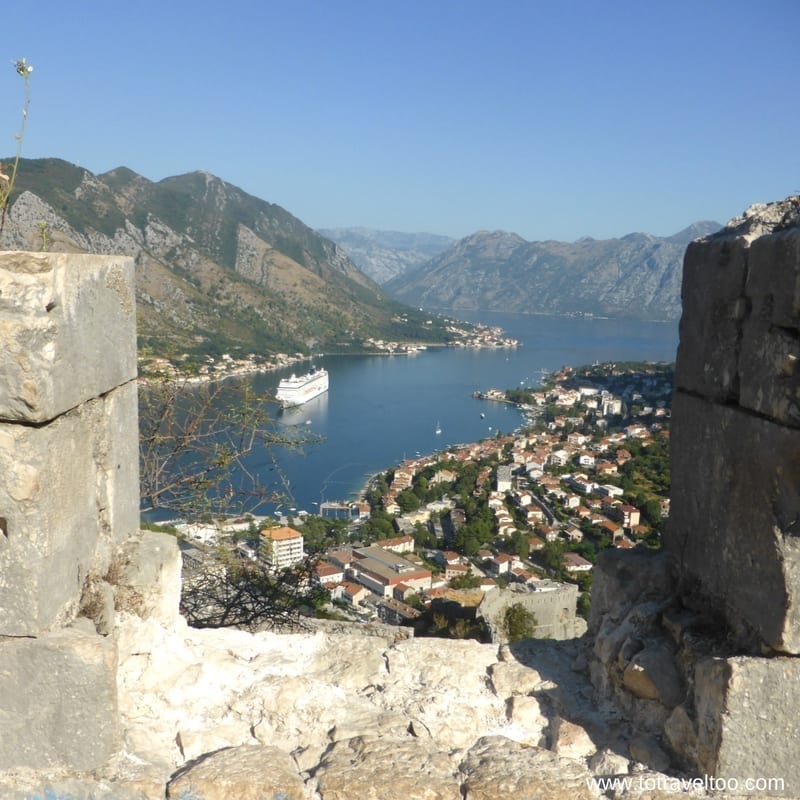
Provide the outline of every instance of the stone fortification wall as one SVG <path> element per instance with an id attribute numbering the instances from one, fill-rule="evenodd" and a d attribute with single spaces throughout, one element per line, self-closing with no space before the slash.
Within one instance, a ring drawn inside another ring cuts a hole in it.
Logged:
<path id="1" fill-rule="evenodd" d="M 132 260 L 58 254 L 5 253 L 0 256 L 0 346 L 4 355 L 0 367 L 0 527 L 0 635 L 37 636 L 73 617 L 88 572 L 106 572 L 114 546 L 138 529 L 138 464 L 136 431 L 129 423 L 137 414 L 134 287 Z"/>
<path id="2" fill-rule="evenodd" d="M 684 263 L 683 306 L 675 381 L 672 433 L 672 502 L 667 544 L 680 576 L 680 593 L 720 613 L 742 644 L 756 649 L 763 645 L 781 652 L 800 654 L 800 203 L 797 199 L 753 208 L 714 237 L 690 244 Z"/>
<path id="3" fill-rule="evenodd" d="M 800 197 L 752 208 L 719 233 L 690 244 L 684 261 L 683 305 L 671 424 L 671 511 L 662 555 L 607 553 L 596 566 L 590 632 L 594 639 L 592 673 L 594 685 L 639 726 L 651 732 L 677 763 L 700 774 L 743 782 L 769 777 L 786 781 L 777 794 L 800 795 L 797 767 L 800 758 L 800 642 Z"/>
<path id="4" fill-rule="evenodd" d="M 106 574 L 117 546 L 138 529 L 138 466 L 136 424 L 137 411 L 133 260 L 58 254 L 3 253 L 0 260 L 0 497 L 0 769 L 52 767 L 87 771 L 105 763 L 118 744 L 116 649 L 111 640 L 98 636 L 92 624 L 67 628 L 80 615 L 85 589 L 92 579 Z"/>
<path id="5" fill-rule="evenodd" d="M 513 605 L 520 604 L 535 615 L 537 624 L 536 638 L 560 640 L 577 638 L 586 631 L 585 621 L 576 614 L 577 601 L 579 592 L 577 585 L 571 584 L 562 584 L 551 590 L 536 591 L 522 584 L 512 584 L 506 589 L 486 592 L 477 610 L 477 617 L 483 620 L 494 642 L 503 642 L 507 640 L 504 627 L 504 616 L 507 609 Z"/>

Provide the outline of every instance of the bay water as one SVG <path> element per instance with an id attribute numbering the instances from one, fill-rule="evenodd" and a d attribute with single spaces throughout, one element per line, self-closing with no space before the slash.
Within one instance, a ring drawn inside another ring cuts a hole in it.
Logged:
<path id="1" fill-rule="evenodd" d="M 412 457 L 517 429 L 524 420 L 512 405 L 475 399 L 472 392 L 539 385 L 543 375 L 566 365 L 576 366 L 607 361 L 675 361 L 678 338 L 678 323 L 594 318 L 570 318 L 535 315 L 459 312 L 459 319 L 501 327 L 506 335 L 520 341 L 516 349 L 491 349 L 433 348 L 406 356 L 326 356 L 314 362 L 329 371 L 330 391 L 303 406 L 273 413 L 278 430 L 294 427 L 321 437 L 321 441 L 298 452 L 280 449 L 255 453 L 247 464 L 265 486 L 277 486 L 285 480 L 292 499 L 274 511 L 285 512 L 292 508 L 318 514 L 321 501 L 353 499 L 371 476 Z M 253 388 L 265 395 L 274 394 L 280 379 L 294 370 L 288 369 L 252 377 Z M 304 372 L 308 365 L 297 364 L 294 372 Z"/>

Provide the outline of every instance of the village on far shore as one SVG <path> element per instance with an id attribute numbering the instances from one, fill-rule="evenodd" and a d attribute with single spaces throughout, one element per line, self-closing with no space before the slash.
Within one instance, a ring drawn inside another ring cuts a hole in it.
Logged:
<path id="1" fill-rule="evenodd" d="M 674 366 L 670 363 L 599 363 L 581 368 L 565 367 L 543 379 L 542 386 L 528 389 L 488 389 L 480 395 L 488 402 L 515 402 L 526 415 L 526 424 L 513 434 L 497 436 L 406 461 L 373 478 L 357 500 L 323 502 L 319 517 L 302 512 L 276 519 L 251 517 L 205 525 L 180 525 L 186 580 L 206 568 L 214 547 L 224 546 L 244 561 L 259 563 L 279 575 L 312 554 L 314 580 L 329 593 L 329 612 L 343 619 L 410 625 L 424 635 L 478 636 L 499 596 L 507 596 L 502 608 L 521 604 L 530 614 L 536 636 L 559 639 L 579 635 L 589 608 L 593 563 L 604 548 L 660 548 L 662 527 L 669 513 L 669 425 Z"/>
<path id="2" fill-rule="evenodd" d="M 192 382 L 210 382 L 235 377 L 243 377 L 281 369 L 322 356 L 324 354 L 293 353 L 249 354 L 237 357 L 229 353 L 208 353 L 200 357 L 195 354 L 183 353 L 170 358 L 145 351 L 139 354 L 139 371 L 142 381 L 158 377 L 180 378 Z M 385 340 L 368 337 L 359 342 L 355 348 L 347 351 L 352 354 L 399 355 L 410 355 L 430 348 L 443 347 L 457 347 L 475 349 L 493 349 L 516 348 L 519 343 L 517 339 L 506 337 L 500 328 L 477 324 L 468 326 L 455 320 L 448 320 L 446 330 L 451 340 L 446 344 L 433 344 L 429 342 Z M 198 337 L 198 344 L 202 343 L 204 337 Z"/>

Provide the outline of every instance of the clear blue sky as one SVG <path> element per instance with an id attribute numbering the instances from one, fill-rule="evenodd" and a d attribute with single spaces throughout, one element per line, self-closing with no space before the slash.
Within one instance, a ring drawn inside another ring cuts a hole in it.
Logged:
<path id="1" fill-rule="evenodd" d="M 0 70 L 0 154 L 13 154 L 23 90 L 11 62 L 24 55 L 35 68 L 24 157 L 60 157 L 100 173 L 123 164 L 152 180 L 203 168 L 257 196 L 280 205 L 313 227 L 357 226 L 462 237 L 480 229 L 504 229 L 530 239 L 608 238 L 639 230 L 666 236 L 700 219 L 728 220 L 753 202 L 775 200 L 800 191 L 800 0 L 480 0 L 142 0 L 132 1 L 46 0 L 3 4 Z"/>

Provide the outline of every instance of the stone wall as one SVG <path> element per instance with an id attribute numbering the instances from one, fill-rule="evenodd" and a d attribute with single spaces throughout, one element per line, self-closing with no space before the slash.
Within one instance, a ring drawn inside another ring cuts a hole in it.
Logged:
<path id="1" fill-rule="evenodd" d="M 138 529 L 138 449 L 135 421 L 137 414 L 135 324 L 132 259 L 56 254 L 3 253 L 0 257 L 0 346 L 4 355 L 0 369 L 0 540 L 0 636 L 38 636 L 74 617 L 88 573 L 106 573 L 114 547 Z"/>
<path id="2" fill-rule="evenodd" d="M 499 589 L 486 592 L 477 609 L 477 617 L 484 622 L 494 642 L 503 642 L 507 640 L 504 623 L 506 610 L 513 605 L 519 604 L 536 616 L 536 634 L 536 638 L 559 640 L 578 638 L 586 631 L 585 619 L 577 616 L 576 611 L 579 590 L 576 584 L 563 584 L 554 589 L 546 591 L 532 589 L 526 585 L 512 583 L 505 589 Z"/>
<path id="3" fill-rule="evenodd" d="M 592 677 L 596 689 L 642 729 L 650 733 L 678 766 L 727 781 L 778 779 L 785 783 L 773 793 L 800 796 L 797 767 L 800 763 L 800 570 L 800 197 L 752 208 L 717 234 L 691 243 L 684 257 L 683 304 L 671 423 L 671 510 L 662 555 L 609 553 L 596 565 L 590 631 L 593 641 Z"/>
<path id="4" fill-rule="evenodd" d="M 0 368 L 0 711 L 0 769 L 48 768 L 82 771 L 102 767 L 115 752 L 119 742 L 116 675 L 117 651 L 111 639 L 100 636 L 88 620 L 78 623 L 87 586 L 106 574 L 118 545 L 138 530 L 138 468 L 135 313 L 132 259 L 56 254 L 4 253 L 0 255 L 0 347 L 4 355 Z"/>
<path id="5" fill-rule="evenodd" d="M 690 244 L 684 263 L 683 304 L 672 425 L 672 498 L 667 544 L 680 577 L 680 594 L 721 615 L 743 645 L 756 649 L 765 646 L 781 652 L 800 654 L 800 203 L 795 199 L 753 209 L 715 236 Z"/>

